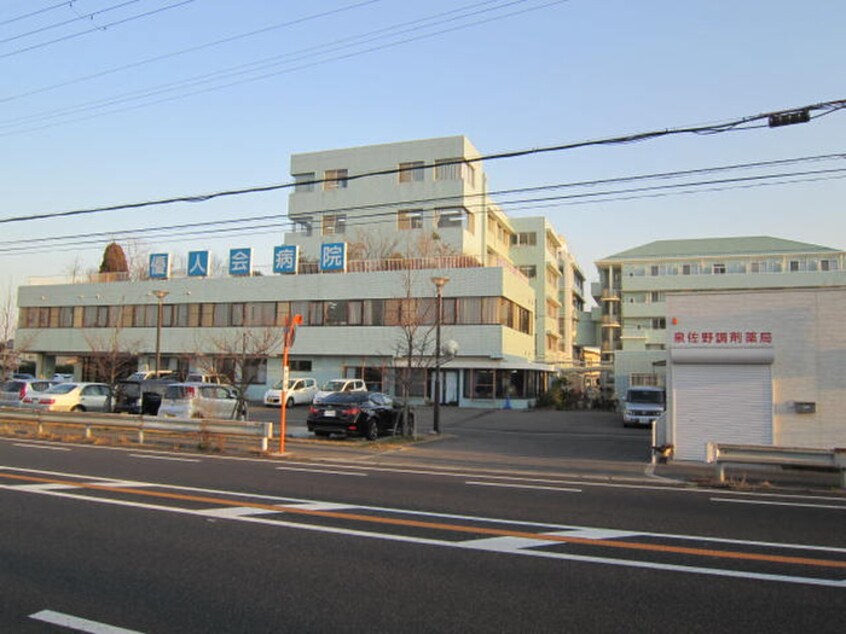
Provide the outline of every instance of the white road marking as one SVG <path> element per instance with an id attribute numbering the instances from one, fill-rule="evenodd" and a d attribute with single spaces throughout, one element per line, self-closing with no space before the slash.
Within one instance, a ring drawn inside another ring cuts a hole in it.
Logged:
<path id="1" fill-rule="evenodd" d="M 198 514 L 226 519 L 233 519 L 246 516 L 270 514 L 277 512 L 283 512 L 283 508 L 277 511 L 252 507 L 224 507 L 222 508 L 215 508 L 198 511 Z"/>
<path id="2" fill-rule="evenodd" d="M 152 459 L 172 461 L 194 463 L 198 463 L 202 461 L 200 459 L 184 458 L 177 457 L 161 455 L 145 454 L 130 454 L 130 457 L 148 459 Z"/>
<path id="3" fill-rule="evenodd" d="M 466 481 L 465 485 L 481 486 L 503 488 L 527 489 L 534 490 L 542 490 L 577 493 L 582 493 L 581 489 L 563 487 L 543 486 L 539 485 L 517 484 L 513 484 L 498 482 Z"/>
<path id="4" fill-rule="evenodd" d="M 462 542 L 465 547 L 481 550 L 504 553 L 521 554 L 517 552 L 527 548 L 542 546 L 549 546 L 550 542 L 546 540 L 517 537 L 504 536 L 498 537 L 469 540 Z"/>
<path id="5" fill-rule="evenodd" d="M 32 448 L 48 450 L 55 451 L 71 451 L 70 448 L 45 445 L 38 444 L 22 443 L 13 443 L 14 446 L 28 448 Z"/>
<path id="6" fill-rule="evenodd" d="M 71 629 L 92 634 L 141 634 L 140 632 L 85 619 L 54 611 L 48 610 L 43 610 L 28 616 L 29 618 Z"/>
<path id="7" fill-rule="evenodd" d="M 368 473 L 363 473 L 346 471 L 330 470 L 326 469 L 308 468 L 278 467 L 276 467 L 276 470 L 314 473 L 360 477 L 367 477 Z"/>
<path id="8" fill-rule="evenodd" d="M 619 539 L 623 538 L 640 536 L 641 533 L 613 529 L 595 528 L 585 528 L 580 530 L 568 531 L 562 531 L 554 534 L 582 539 L 603 540 Z"/>
<path id="9" fill-rule="evenodd" d="M 14 485 L 15 490 L 20 490 L 33 492 L 37 492 L 59 490 L 66 490 L 79 488 L 73 485 L 53 483 L 46 483 L 42 484 L 34 484 Z"/>
<path id="10" fill-rule="evenodd" d="M 829 505 L 805 503 L 771 501 L 765 500 L 748 500 L 740 499 L 718 498 L 709 498 L 713 502 L 720 502 L 744 504 L 750 504 L 774 506 L 780 506 L 800 508 L 812 508 L 829 509 L 842 510 L 846 511 L 846 504 L 840 505 Z"/>
<path id="11" fill-rule="evenodd" d="M 353 505 L 327 502 L 310 502 L 312 503 L 294 504 L 286 504 L 285 507 L 296 509 L 318 511 L 327 511 L 346 510 L 360 508 Z"/>

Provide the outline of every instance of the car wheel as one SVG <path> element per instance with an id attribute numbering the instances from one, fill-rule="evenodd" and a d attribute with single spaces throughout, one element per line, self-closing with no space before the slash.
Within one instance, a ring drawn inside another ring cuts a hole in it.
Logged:
<path id="1" fill-rule="evenodd" d="M 374 441 L 378 439 L 379 433 L 378 425 L 376 419 L 372 419 L 368 421 L 366 429 L 366 439 L 370 441 Z"/>
<path id="2" fill-rule="evenodd" d="M 286 402 L 286 408 L 292 408 L 295 406 L 295 402 L 293 397 L 289 397 Z"/>
<path id="3" fill-rule="evenodd" d="M 85 408 L 81 405 L 76 405 L 71 408 L 72 413 L 73 412 L 86 412 Z"/>
<path id="4" fill-rule="evenodd" d="M 330 435 L 330 433 L 325 431 L 314 431 L 315 436 L 323 438 L 331 436 Z"/>

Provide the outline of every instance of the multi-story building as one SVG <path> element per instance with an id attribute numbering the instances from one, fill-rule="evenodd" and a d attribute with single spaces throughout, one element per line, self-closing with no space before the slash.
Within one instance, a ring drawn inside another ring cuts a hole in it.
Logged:
<path id="1" fill-rule="evenodd" d="M 602 363 L 607 366 L 613 364 L 613 373 L 606 373 L 605 381 L 621 395 L 629 385 L 664 384 L 667 356 L 667 322 L 666 295 L 674 292 L 727 291 L 838 286 L 846 284 L 846 253 L 822 246 L 769 237 L 736 237 L 727 238 L 657 241 L 610 256 L 597 262 L 600 281 L 593 284 L 592 293 L 598 305 L 594 315 L 600 322 Z"/>
<path id="2" fill-rule="evenodd" d="M 290 195 L 288 215 L 293 226 L 282 241 L 287 264 L 274 252 L 274 274 L 252 275 L 245 251 L 230 251 L 229 276 L 194 275 L 201 260 L 187 247 L 187 269 L 168 275 L 157 269 L 158 279 L 106 281 L 96 276 L 82 284 L 32 282 L 19 290 L 20 325 L 17 339 L 38 356 L 38 373 L 50 374 L 58 356 L 80 357 L 79 375 L 92 376 L 98 342 L 119 341 L 122 349 L 137 356 L 140 367 L 152 367 L 157 351 L 163 368 L 194 370 L 202 357 L 227 357 L 238 346 L 218 346 L 221 341 L 247 340 L 245 332 L 278 329 L 292 313 L 304 317 L 290 356 L 293 376 L 314 376 L 321 381 L 341 376 L 364 378 L 372 388 L 399 393 L 397 376 L 412 374 L 412 396 L 429 399 L 432 394 L 435 325 L 442 326 L 443 401 L 473 406 L 501 406 L 507 399 L 516 407 L 533 403 L 558 364 L 573 362 L 575 311 L 581 304 L 581 274 L 562 239 L 543 218 L 509 218 L 487 194 L 487 183 L 478 151 L 462 136 L 293 155 L 290 168 L 296 185 Z M 278 343 L 271 350 L 253 351 L 254 396 L 281 376 Z M 440 320 L 434 278 L 443 278 Z M 332 250 L 333 265 L 323 258 Z"/>

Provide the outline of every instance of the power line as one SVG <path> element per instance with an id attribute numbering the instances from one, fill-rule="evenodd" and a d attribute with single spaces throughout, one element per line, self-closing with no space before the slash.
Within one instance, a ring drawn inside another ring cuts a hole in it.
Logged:
<path id="1" fill-rule="evenodd" d="M 502 207 L 529 206 L 534 209 L 565 204 L 579 204 L 625 200 L 646 196 L 620 196 L 624 194 L 639 194 L 654 192 L 647 197 L 677 194 L 690 194 L 709 186 L 708 191 L 721 191 L 730 188 L 785 184 L 846 177 L 846 168 L 801 171 L 689 182 L 544 197 L 496 201 Z M 46 246 L 46 242 L 73 241 L 74 248 L 88 244 L 101 244 L 104 238 L 115 239 L 119 236 L 125 239 L 139 234 L 152 235 L 160 239 L 172 236 L 187 237 L 196 235 L 231 234 L 264 230 L 293 228 L 294 221 L 280 222 L 280 213 L 254 217 L 116 231 L 88 233 L 42 238 L 37 246 L 23 245 L 13 240 L 0 242 L 0 253 L 30 253 L 57 248 Z M 567 188 L 575 188 L 602 184 L 627 183 L 639 180 L 663 180 L 669 178 L 757 167 L 793 164 L 804 162 L 846 158 L 844 154 L 835 154 L 706 168 L 665 173 L 659 173 L 575 183 L 565 183 L 490 192 L 484 197 L 532 193 Z M 462 201 L 466 196 L 448 196 L 412 201 L 393 201 L 326 211 L 321 214 L 391 208 L 391 211 L 359 214 L 345 223 L 349 227 L 360 227 L 395 222 L 396 208 L 416 204 Z M 209 229 L 209 227 L 269 221 L 273 223 L 242 227 Z M 480 199 L 477 204 L 484 205 L 487 199 Z M 556 200 L 556 205 L 548 204 Z"/>
<path id="2" fill-rule="evenodd" d="M 69 80 L 1 98 L 0 103 L 4 103 L 84 82 L 156 62 L 203 50 L 279 29 L 304 23 L 312 20 L 337 14 L 367 5 L 377 3 L 383 0 L 367 0 L 339 8 L 306 16 L 217 40 L 172 52 L 143 59 L 138 61 Z"/>
<path id="3" fill-rule="evenodd" d="M 2 26 L 26 19 L 41 14 L 60 8 L 67 7 L 71 7 L 76 0 L 64 0 L 64 1 L 32 12 L 9 19 L 0 22 L 0 26 Z"/>
<path id="4" fill-rule="evenodd" d="M 0 59 L 3 59 L 27 52 L 86 35 L 98 31 L 103 31 L 114 26 L 118 26 L 130 22 L 164 12 L 194 2 L 194 0 L 181 0 L 180 2 L 143 13 L 128 17 L 72 34 L 12 51 L 4 54 L 0 54 Z"/>
<path id="5" fill-rule="evenodd" d="M 341 50 L 405 32 L 426 29 L 441 23 L 456 21 L 481 13 L 498 10 L 511 5 L 520 4 L 529 0 L 511 0 L 495 7 L 467 13 L 467 7 L 457 10 L 453 10 L 427 18 L 382 29 L 359 36 L 338 40 L 327 47 L 310 47 L 296 52 L 257 61 L 158 86 L 154 88 L 138 90 L 114 97 L 19 118 L 0 124 L 4 128 L 58 118 L 88 111 L 99 110 L 120 104 L 135 101 L 232 77 L 260 71 L 264 67 L 271 67 L 286 63 L 284 59 L 291 63 L 303 58 L 307 59 L 317 55 L 324 55 L 334 50 Z M 417 36 L 401 40 L 346 53 L 284 69 L 178 94 L 101 112 L 18 131 L 4 132 L 0 136 L 36 131 L 69 123 L 83 121 L 109 114 L 124 112 L 223 89 L 358 56 L 494 21 L 560 4 L 569 0 L 554 0 L 542 5 Z M 374 33 L 395 30 L 408 24 L 429 21 L 438 17 L 452 14 L 464 10 L 466 15 L 454 16 L 442 21 L 368 39 L 362 39 Z M 490 0 L 469 7 L 491 4 Z M 352 40 L 349 44 L 334 45 Z M 307 53 L 318 49 L 316 53 Z"/>
<path id="6" fill-rule="evenodd" d="M 698 126 L 674 128 L 547 146 L 482 155 L 477 158 L 440 162 L 440 166 L 515 158 L 563 151 L 594 146 L 635 143 L 667 136 L 694 134 L 715 134 L 736 131 L 746 131 L 766 126 L 758 123 L 768 119 L 774 112 L 747 116 L 721 123 Z M 206 194 L 192 195 L 60 212 L 48 212 L 24 216 L 15 216 L 0 219 L 1 224 L 66 217 L 70 217 L 180 203 L 199 203 L 219 198 L 269 192 L 292 188 L 297 185 L 320 184 L 337 180 L 324 178 L 299 183 L 291 182 L 221 191 Z M 812 113 L 826 113 L 846 108 L 846 100 L 836 100 L 801 107 Z M 377 176 L 396 175 L 401 171 L 399 166 L 347 176 L 346 181 L 353 181 Z M 798 109 L 794 108 L 776 112 L 790 112 Z M 425 167 L 433 170 L 434 165 Z"/>
<path id="7" fill-rule="evenodd" d="M 87 19 L 92 20 L 97 16 L 116 10 L 120 9 L 132 4 L 135 4 L 145 0 L 125 0 L 124 2 L 82 15 L 78 14 L 73 18 L 43 26 L 33 30 L 19 34 L 0 40 L 0 45 L 50 30 L 71 24 L 78 21 Z"/>

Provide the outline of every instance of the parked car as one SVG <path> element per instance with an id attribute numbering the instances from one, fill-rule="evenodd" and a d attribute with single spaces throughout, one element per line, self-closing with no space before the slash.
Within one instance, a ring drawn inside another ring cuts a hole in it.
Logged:
<path id="1" fill-rule="evenodd" d="M 4 382 L 0 388 L 0 405 L 12 407 L 21 407 L 24 399 L 28 396 L 40 393 L 45 391 L 57 383 L 53 381 L 40 379 L 15 379 Z"/>
<path id="2" fill-rule="evenodd" d="M 23 399 L 22 406 L 51 411 L 92 411 L 107 412 L 111 410 L 111 389 L 109 385 L 101 383 L 75 382 L 66 382 L 54 385 L 45 391 L 31 394 Z"/>
<path id="3" fill-rule="evenodd" d="M 145 380 L 141 381 L 128 379 L 122 380 L 117 383 L 113 400 L 113 412 L 118 413 L 139 414 L 156 416 L 166 388 L 171 384 L 178 382 L 175 375 L 166 375 L 162 378 Z"/>
<path id="4" fill-rule="evenodd" d="M 158 414 L 161 417 L 230 419 L 246 420 L 248 413 L 246 403 L 239 403 L 235 389 L 229 386 L 207 383 L 186 383 L 172 383 L 165 388 Z"/>
<path id="5" fill-rule="evenodd" d="M 324 384 L 316 393 L 313 399 L 314 403 L 320 403 L 327 395 L 337 392 L 366 392 L 367 388 L 363 380 L 359 379 L 347 379 L 341 378 L 331 380 Z"/>
<path id="6" fill-rule="evenodd" d="M 362 436 L 369 440 L 376 440 L 379 436 L 392 431 L 402 411 L 401 407 L 395 403 L 390 396 L 377 392 L 355 391 L 329 393 L 320 403 L 314 403 L 310 408 L 307 420 L 307 429 L 319 436 L 328 436 L 332 434 L 338 434 L 346 436 Z"/>
<path id="7" fill-rule="evenodd" d="M 185 377 L 185 382 L 207 383 L 222 384 L 229 384 L 230 382 L 228 378 L 222 375 L 213 373 L 190 373 Z"/>
<path id="8" fill-rule="evenodd" d="M 286 407 L 291 407 L 300 404 L 311 404 L 318 390 L 317 381 L 313 378 L 293 378 L 288 380 L 288 385 L 286 391 Z M 265 406 L 280 406 L 283 385 L 281 381 L 265 392 L 264 399 Z"/>
<path id="9" fill-rule="evenodd" d="M 56 383 L 66 382 L 70 382 L 74 381 L 74 375 L 70 373 L 55 373 L 52 378 L 52 381 Z"/>
<path id="10" fill-rule="evenodd" d="M 638 425 L 649 425 L 661 415 L 666 410 L 666 396 L 664 388 L 649 386 L 630 387 L 627 391 L 625 399 L 622 403 L 623 426 Z"/>
<path id="11" fill-rule="evenodd" d="M 136 371 L 128 377 L 127 380 L 132 381 L 141 381 L 159 378 L 163 378 L 171 376 L 175 378 L 177 374 L 170 370 L 160 370 L 157 372 L 153 370 Z"/>
<path id="12" fill-rule="evenodd" d="M 33 375 L 34 374 L 29 373 L 15 373 L 12 375 L 12 379 L 27 380 L 33 380 L 37 378 Z"/>

